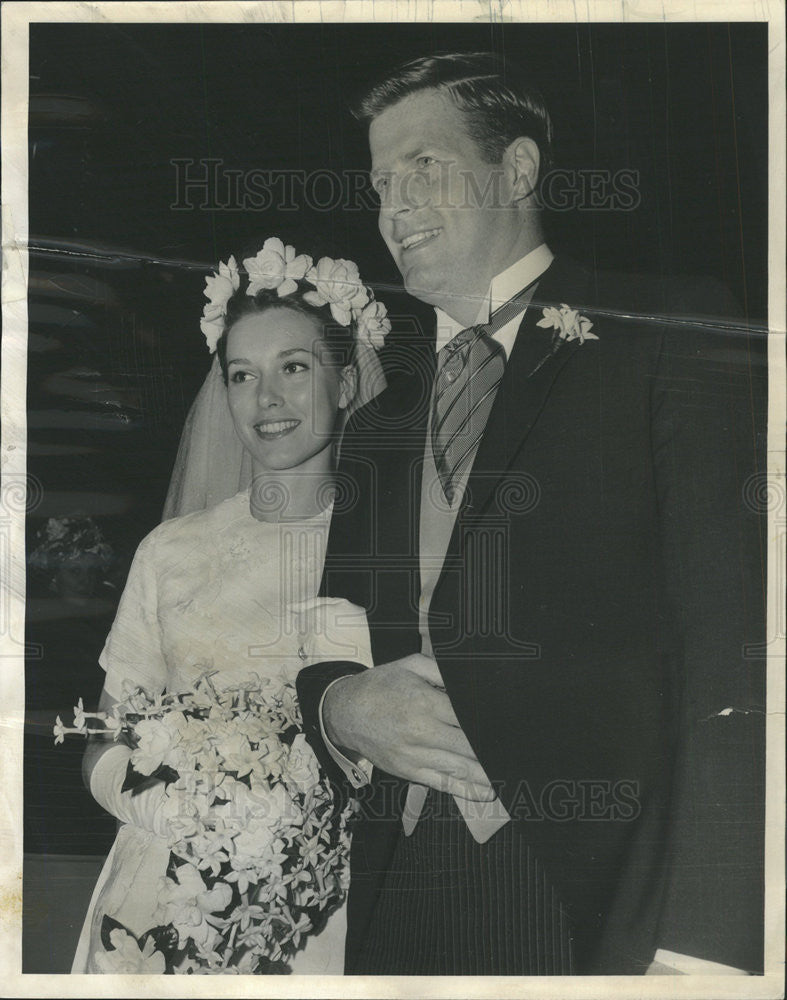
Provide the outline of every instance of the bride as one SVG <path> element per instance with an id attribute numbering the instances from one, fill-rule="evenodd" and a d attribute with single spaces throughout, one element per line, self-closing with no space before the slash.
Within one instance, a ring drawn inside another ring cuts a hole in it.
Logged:
<path id="1" fill-rule="evenodd" d="M 232 258 L 207 280 L 202 329 L 217 356 L 184 435 L 168 511 L 204 507 L 218 489 L 205 464 L 236 478 L 250 476 L 250 485 L 221 502 L 163 522 L 141 542 L 99 663 L 107 673 L 98 710 L 110 712 L 130 687 L 142 686 L 148 695 L 187 690 L 203 672 L 213 669 L 227 684 L 253 673 L 293 680 L 306 657 L 289 613 L 290 605 L 315 597 L 319 586 L 331 513 L 337 440 L 349 409 L 381 389 L 382 373 L 374 352 L 390 328 L 384 308 L 361 283 L 354 263 L 323 258 L 316 265 L 274 237 L 240 269 Z M 137 935 L 154 925 L 159 885 L 170 858 L 166 835 L 178 806 L 161 781 L 135 794 L 122 790 L 131 749 L 100 735 L 91 737 L 84 757 L 84 778 L 96 800 L 120 821 L 119 831 L 93 895 L 72 968 L 73 973 L 115 971 L 100 937 L 105 914 Z M 345 913 L 333 913 L 323 930 L 311 936 L 290 965 L 295 973 L 342 973 Z M 244 462 L 228 447 L 212 453 L 228 410 Z"/>

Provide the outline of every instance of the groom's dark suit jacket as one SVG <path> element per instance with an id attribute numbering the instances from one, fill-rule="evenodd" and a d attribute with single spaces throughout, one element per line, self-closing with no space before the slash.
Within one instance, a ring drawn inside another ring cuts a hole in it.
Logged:
<path id="1" fill-rule="evenodd" d="M 544 275 L 521 325 L 474 466 L 429 616 L 432 645 L 453 708 L 479 760 L 574 916 L 577 973 L 643 971 L 657 947 L 756 971 L 762 964 L 762 899 L 765 522 L 760 480 L 764 451 L 765 337 L 706 316 L 723 312 L 723 298 L 690 282 L 679 284 L 595 274 L 559 258 Z M 419 487 L 432 373 L 428 362 L 397 380 L 357 416 L 346 434 L 322 592 L 367 607 L 376 665 L 420 650 L 417 614 Z M 363 934 L 400 827 L 402 783 L 377 772 L 353 846 L 348 961 Z M 317 703 L 328 681 L 354 668 L 336 662 L 303 670 L 298 684 L 308 736 L 332 779 L 345 782 L 319 737 Z M 544 305 L 566 303 L 591 319 L 599 340 L 565 343 L 549 358 L 552 331 L 537 327 Z"/>

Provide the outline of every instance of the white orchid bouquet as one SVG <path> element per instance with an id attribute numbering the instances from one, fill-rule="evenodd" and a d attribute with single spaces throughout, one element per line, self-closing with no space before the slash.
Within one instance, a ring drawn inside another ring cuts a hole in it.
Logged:
<path id="1" fill-rule="evenodd" d="M 104 915 L 101 934 L 104 951 L 96 959 L 105 972 L 227 973 L 244 974 L 285 972 L 306 935 L 317 931 L 343 900 L 349 884 L 349 820 L 355 805 L 337 810 L 331 791 L 304 736 L 294 685 L 282 679 L 251 677 L 240 685 L 218 688 L 207 672 L 186 693 L 165 693 L 152 698 L 136 687 L 109 713 L 86 713 L 81 698 L 74 711 L 74 727 L 66 727 L 58 716 L 54 729 L 56 744 L 71 732 L 84 736 L 108 730 L 133 748 L 123 789 L 133 794 L 159 780 L 167 783 L 170 861 L 160 886 L 156 925 L 138 936 L 108 915 Z"/>

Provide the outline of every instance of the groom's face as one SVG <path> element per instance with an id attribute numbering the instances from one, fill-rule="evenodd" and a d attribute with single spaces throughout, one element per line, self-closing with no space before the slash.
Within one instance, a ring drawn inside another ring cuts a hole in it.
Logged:
<path id="1" fill-rule="evenodd" d="M 502 164 L 488 163 L 467 131 L 464 113 L 442 92 L 432 89 L 418 92 L 385 109 L 370 123 L 369 138 L 372 161 L 372 182 L 381 199 L 379 229 L 403 277 L 408 292 L 464 321 L 469 308 L 472 321 L 493 276 L 504 267 L 521 231 L 521 219 L 512 195 L 512 173 Z"/>

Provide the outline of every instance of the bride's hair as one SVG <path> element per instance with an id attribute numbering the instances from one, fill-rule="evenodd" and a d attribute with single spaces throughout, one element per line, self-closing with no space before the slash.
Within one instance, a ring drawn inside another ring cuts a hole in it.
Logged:
<path id="1" fill-rule="evenodd" d="M 275 289 L 261 289 L 251 297 L 242 289 L 235 291 L 228 301 L 223 330 L 217 342 L 216 350 L 225 386 L 228 380 L 227 359 L 227 344 L 229 331 L 243 317 L 273 311 L 289 310 L 310 318 L 329 349 L 332 363 L 341 368 L 354 363 L 356 359 L 356 339 L 352 327 L 339 324 L 332 315 L 328 305 L 316 306 L 304 300 L 303 294 L 314 290 L 314 286 L 304 281 L 297 281 L 297 291 L 280 297 Z"/>

